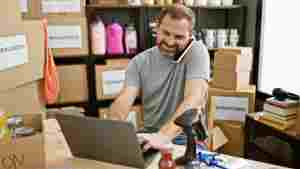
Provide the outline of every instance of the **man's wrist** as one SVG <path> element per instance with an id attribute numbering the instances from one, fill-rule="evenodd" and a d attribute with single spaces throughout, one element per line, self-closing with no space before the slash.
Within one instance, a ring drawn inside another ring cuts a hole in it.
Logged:
<path id="1" fill-rule="evenodd" d="M 181 128 L 175 125 L 168 125 L 163 127 L 162 127 L 158 133 L 162 135 L 164 135 L 170 139 L 170 140 L 180 133 L 182 130 Z"/>

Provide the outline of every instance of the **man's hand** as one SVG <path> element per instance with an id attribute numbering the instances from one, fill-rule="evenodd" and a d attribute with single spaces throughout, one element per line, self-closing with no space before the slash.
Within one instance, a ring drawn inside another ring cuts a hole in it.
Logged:
<path id="1" fill-rule="evenodd" d="M 138 138 L 141 143 L 142 143 L 143 147 L 143 151 L 146 151 L 151 148 L 155 149 L 160 150 L 170 149 L 172 146 L 172 144 L 169 138 L 161 134 L 157 133 L 147 134 L 149 133 L 140 133 L 139 135 L 138 133 Z"/>

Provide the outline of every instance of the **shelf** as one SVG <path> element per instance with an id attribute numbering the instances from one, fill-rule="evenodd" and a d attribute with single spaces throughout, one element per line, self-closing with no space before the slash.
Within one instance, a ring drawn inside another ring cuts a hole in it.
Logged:
<path id="1" fill-rule="evenodd" d="M 122 4 L 116 5 L 104 5 L 94 4 L 90 4 L 86 6 L 88 7 L 86 8 L 99 8 L 103 9 L 108 8 L 106 9 L 117 8 L 115 9 L 122 8 L 126 8 L 133 9 L 131 8 L 136 9 L 143 7 L 141 6 L 131 6 Z"/>
<path id="2" fill-rule="evenodd" d="M 86 109 L 88 108 L 88 102 L 70 102 L 66 103 L 62 103 L 48 104 L 47 103 L 46 108 L 58 108 L 71 106 L 75 106 L 82 107 Z"/>
<path id="3" fill-rule="evenodd" d="M 54 60 L 57 65 L 72 64 L 85 64 L 87 61 L 89 56 L 71 56 L 73 57 L 67 56 L 69 57 L 54 57 Z"/>
<path id="4" fill-rule="evenodd" d="M 128 59 L 132 58 L 137 54 L 107 54 L 103 55 L 93 55 L 90 57 L 95 57 L 97 60 L 98 58 L 105 59 Z"/>
<path id="5" fill-rule="evenodd" d="M 165 6 L 159 5 L 149 5 L 135 6 L 131 6 L 122 4 L 118 5 L 101 5 L 95 4 L 91 4 L 86 6 L 88 7 L 86 8 L 103 8 L 101 9 L 109 8 L 107 9 L 116 8 L 129 8 L 129 9 L 133 8 L 137 9 L 138 8 L 161 8 L 168 7 L 166 4 Z M 243 6 L 241 5 L 233 5 L 229 6 L 188 6 L 188 7 L 196 9 L 198 8 L 201 9 L 231 9 L 240 8 Z"/>

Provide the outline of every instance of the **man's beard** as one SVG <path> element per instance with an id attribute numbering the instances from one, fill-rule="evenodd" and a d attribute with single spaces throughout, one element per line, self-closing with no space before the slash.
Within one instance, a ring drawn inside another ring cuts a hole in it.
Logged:
<path id="1" fill-rule="evenodd" d="M 181 50 L 178 45 L 169 46 L 165 41 L 161 41 L 158 45 L 159 48 L 163 55 L 166 55 L 173 58 L 181 52 Z M 171 50 L 167 50 L 169 49 L 173 49 Z M 167 47 L 168 49 L 164 48 Z"/>

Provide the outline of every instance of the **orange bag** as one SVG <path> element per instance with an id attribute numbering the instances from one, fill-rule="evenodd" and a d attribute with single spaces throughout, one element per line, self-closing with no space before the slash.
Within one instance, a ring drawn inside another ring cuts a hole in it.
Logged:
<path id="1" fill-rule="evenodd" d="M 46 18 L 43 18 L 42 22 L 43 24 L 45 38 L 45 56 L 44 73 L 43 90 L 44 94 L 44 98 L 47 104 L 51 104 L 55 103 L 59 93 L 59 80 L 57 71 L 53 56 L 51 49 L 48 46 L 48 31 L 47 26 L 48 28 L 48 22 Z"/>

